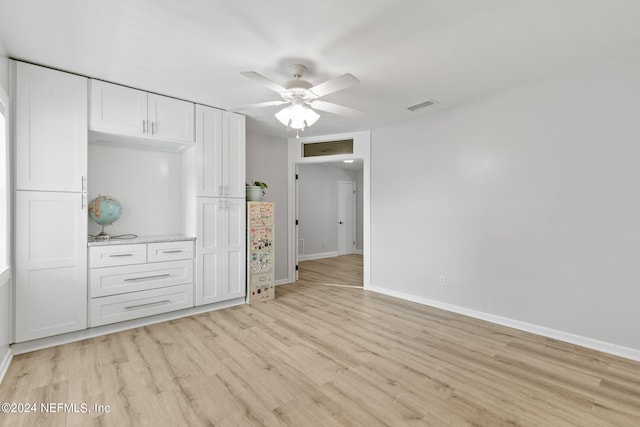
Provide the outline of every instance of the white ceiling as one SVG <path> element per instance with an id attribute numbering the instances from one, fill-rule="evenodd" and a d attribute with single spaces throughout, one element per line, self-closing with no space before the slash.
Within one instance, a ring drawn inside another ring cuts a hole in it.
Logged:
<path id="1" fill-rule="evenodd" d="M 303 63 L 311 69 L 306 78 L 315 84 L 348 72 L 360 79 L 360 85 L 328 96 L 325 100 L 358 109 L 364 113 L 360 119 L 349 119 L 322 112 L 320 120 L 302 135 L 309 136 L 379 128 L 435 110 L 454 106 L 563 73 L 578 70 L 640 53 L 640 0 L 240 0 L 0 0 L 0 52 L 15 58 L 226 109 L 248 104 L 279 99 L 277 94 L 240 75 L 240 71 L 254 70 L 280 83 L 290 80 L 289 63 Z M 250 131 L 285 137 L 294 135 L 272 117 L 279 107 L 247 111 Z M 412 113 L 405 108 L 433 97 L 440 104 Z"/>

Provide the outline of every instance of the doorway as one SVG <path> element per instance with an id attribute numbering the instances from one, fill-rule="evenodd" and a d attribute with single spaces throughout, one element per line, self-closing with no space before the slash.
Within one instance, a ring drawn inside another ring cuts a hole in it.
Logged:
<path id="1" fill-rule="evenodd" d="M 308 249 L 305 242 L 299 242 L 298 235 L 299 227 L 298 220 L 299 216 L 298 207 L 299 196 L 297 175 L 299 167 L 308 164 L 320 164 L 341 163 L 345 160 L 356 160 L 360 162 L 362 173 L 362 179 L 358 189 L 361 199 L 362 213 L 361 248 L 363 285 L 366 290 L 370 285 L 370 268 L 369 264 L 370 248 L 370 131 L 353 133 L 303 138 L 298 139 L 292 138 L 288 140 L 289 188 L 288 206 L 289 238 L 288 250 L 289 268 L 289 278 L 290 282 L 296 281 L 299 255 L 299 245 L 305 245 L 305 251 Z M 353 139 L 353 153 L 347 154 L 330 155 L 307 158 L 303 157 L 304 144 L 326 141 L 335 141 L 345 139 Z M 337 203 L 337 185 L 334 180 L 333 188 L 335 193 L 334 203 Z M 338 253 L 337 246 L 333 246 L 333 257 Z M 332 237 L 337 240 L 337 228 Z M 334 218 L 337 211 L 334 210 Z M 346 181 L 354 181 L 350 179 Z"/>

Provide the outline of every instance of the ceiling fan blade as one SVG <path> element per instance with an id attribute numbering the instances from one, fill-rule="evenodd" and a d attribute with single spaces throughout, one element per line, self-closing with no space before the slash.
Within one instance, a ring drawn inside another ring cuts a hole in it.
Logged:
<path id="1" fill-rule="evenodd" d="M 329 94 L 351 87 L 358 84 L 359 80 L 351 74 L 347 73 L 338 77 L 324 82 L 310 88 L 309 90 L 318 97 L 322 97 Z"/>
<path id="2" fill-rule="evenodd" d="M 343 116 L 354 118 L 361 116 L 362 112 L 358 110 L 340 105 L 320 100 L 316 100 L 309 103 L 312 108 Z"/>
<path id="3" fill-rule="evenodd" d="M 230 109 L 227 111 L 240 111 L 249 109 L 260 108 L 285 104 L 289 101 L 280 100 L 276 100 L 278 101 L 270 101 L 247 105 Z"/>
<path id="4" fill-rule="evenodd" d="M 247 71 L 239 73 L 248 78 L 258 82 L 264 85 L 270 89 L 278 93 L 286 92 L 287 89 L 269 79 L 262 75 L 254 71 Z"/>

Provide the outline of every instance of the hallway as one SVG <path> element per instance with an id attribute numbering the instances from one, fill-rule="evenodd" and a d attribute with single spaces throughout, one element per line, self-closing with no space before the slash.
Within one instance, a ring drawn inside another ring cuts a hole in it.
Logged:
<path id="1" fill-rule="evenodd" d="M 299 281 L 329 285 L 341 285 L 363 287 L 363 256 L 358 254 L 350 254 L 336 257 L 324 258 L 299 262 Z"/>

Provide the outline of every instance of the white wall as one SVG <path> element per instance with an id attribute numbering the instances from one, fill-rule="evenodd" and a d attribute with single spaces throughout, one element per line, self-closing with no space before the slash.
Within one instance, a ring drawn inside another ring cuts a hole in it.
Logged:
<path id="1" fill-rule="evenodd" d="M 288 237 L 287 193 L 288 189 L 287 182 L 287 139 L 263 135 L 247 131 L 246 140 L 246 173 L 247 181 L 262 181 L 269 185 L 263 201 L 275 202 L 275 234 L 274 238 L 275 254 L 275 282 L 287 280 L 288 275 L 288 261 L 287 257 Z"/>
<path id="2" fill-rule="evenodd" d="M 10 279 L 8 280 L 0 280 L 0 382 L 8 366 L 11 355 L 9 344 L 11 340 L 11 336 L 10 332 L 12 311 L 10 287 Z M 3 48 L 0 44 L 0 85 L 6 94 L 10 94 L 9 85 L 9 61 Z M 3 172 L 5 174 L 4 165 L 2 165 Z M 5 233 L 5 230 L 0 230 L 0 233 Z"/>
<path id="3" fill-rule="evenodd" d="M 362 171 L 348 170 L 327 164 L 303 164 L 298 167 L 299 174 L 298 189 L 298 202 L 299 216 L 298 239 L 304 240 L 304 255 L 310 258 L 316 255 L 322 256 L 331 253 L 337 254 L 337 181 L 355 181 L 358 195 L 356 202 L 357 206 L 356 213 L 356 228 L 359 232 L 360 239 L 357 243 L 357 248 L 362 249 Z"/>
<path id="4" fill-rule="evenodd" d="M 190 170 L 184 166 L 183 157 L 192 155 L 193 148 L 184 153 L 174 153 L 100 144 L 90 144 L 88 158 L 88 200 L 90 201 L 99 195 L 108 195 L 117 198 L 123 206 L 123 216 L 111 226 L 105 227 L 105 231 L 111 235 L 127 234 L 131 233 L 139 235 L 193 234 L 193 228 L 186 230 L 189 220 L 186 207 L 193 215 L 193 207 L 186 205 L 195 203 L 193 194 L 185 194 L 184 182 L 188 173 L 194 174 L 194 161 Z M 88 229 L 90 234 L 96 234 L 102 227 L 89 219 Z"/>
<path id="5" fill-rule="evenodd" d="M 371 180 L 372 286 L 377 289 L 450 304 L 640 351 L 640 270 L 638 264 L 640 241 L 640 102 L 640 57 L 511 91 L 464 107 L 446 110 L 373 132 Z M 446 286 L 439 286 L 439 275 L 446 275 Z"/>

